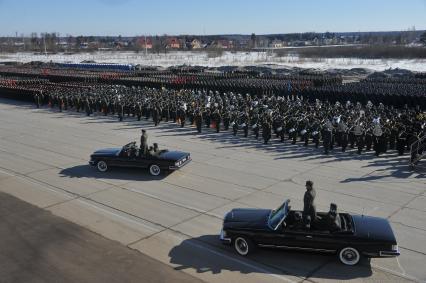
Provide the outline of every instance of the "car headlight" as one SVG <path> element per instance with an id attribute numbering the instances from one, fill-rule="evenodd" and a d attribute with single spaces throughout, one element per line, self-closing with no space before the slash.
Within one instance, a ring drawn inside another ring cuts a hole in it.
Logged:
<path id="1" fill-rule="evenodd" d="M 392 245 L 392 251 L 398 251 L 398 245 L 396 244 L 394 245 Z"/>

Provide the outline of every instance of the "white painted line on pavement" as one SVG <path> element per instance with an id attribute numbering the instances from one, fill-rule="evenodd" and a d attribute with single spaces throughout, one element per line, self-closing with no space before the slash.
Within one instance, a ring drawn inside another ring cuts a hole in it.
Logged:
<path id="1" fill-rule="evenodd" d="M 184 208 L 191 210 L 193 210 L 200 213 L 206 213 L 207 211 L 199 209 L 194 207 L 179 203 L 168 200 L 162 199 L 157 196 L 141 191 L 139 191 L 129 188 L 125 188 L 121 187 L 121 188 L 135 193 L 144 195 L 160 201 L 167 203 Z"/>
<path id="2" fill-rule="evenodd" d="M 15 177 L 16 175 L 13 174 L 6 171 L 0 169 L 0 173 L 2 173 L 6 175 Z"/>
<path id="3" fill-rule="evenodd" d="M 403 275 L 406 275 L 406 273 L 404 269 L 401 265 L 399 261 L 398 257 L 396 257 L 396 260 L 400 269 L 401 269 Z"/>
<path id="4" fill-rule="evenodd" d="M 76 201 L 93 208 L 121 219 L 130 224 L 136 224 L 148 229 L 154 232 L 158 232 L 161 230 L 157 229 L 156 229 L 138 221 L 137 221 L 121 215 L 105 209 L 93 204 L 89 203 L 89 201 L 87 200 L 80 199 L 76 199 Z"/>
<path id="5" fill-rule="evenodd" d="M 3 172 L 8 175 L 12 176 L 21 180 L 27 183 L 39 185 L 37 186 L 41 187 L 40 189 L 45 191 L 49 191 L 59 195 L 64 196 L 64 195 L 70 198 L 71 199 L 77 197 L 78 197 L 78 195 L 74 195 L 63 190 L 60 190 L 60 191 L 47 187 L 51 185 L 43 183 L 23 175 L 19 174 L 9 173 L 0 169 L 0 172 Z"/>
<path id="6" fill-rule="evenodd" d="M 382 271 L 387 272 L 394 275 L 405 279 L 410 280 L 417 282 L 422 282 L 422 281 L 415 277 L 413 277 L 409 275 L 400 273 L 395 271 L 388 268 L 377 265 L 375 265 L 371 264 L 371 266 L 377 269 Z"/>

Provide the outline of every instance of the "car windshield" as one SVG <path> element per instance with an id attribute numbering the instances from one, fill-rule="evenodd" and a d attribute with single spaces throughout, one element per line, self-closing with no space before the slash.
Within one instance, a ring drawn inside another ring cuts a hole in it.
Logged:
<path id="1" fill-rule="evenodd" d="M 126 155 L 128 154 L 130 149 L 136 149 L 136 144 L 135 142 L 131 142 L 131 143 L 124 145 L 117 155 L 120 154 L 121 156 Z"/>
<path id="2" fill-rule="evenodd" d="M 122 151 L 127 151 L 128 149 L 136 147 L 136 143 L 134 142 L 130 142 L 132 143 L 127 144 L 122 147 Z"/>
<path id="3" fill-rule="evenodd" d="M 269 217 L 268 223 L 270 227 L 275 231 L 285 218 L 287 216 L 289 208 L 288 207 L 288 201 L 286 201 L 277 209 L 272 211 Z"/>

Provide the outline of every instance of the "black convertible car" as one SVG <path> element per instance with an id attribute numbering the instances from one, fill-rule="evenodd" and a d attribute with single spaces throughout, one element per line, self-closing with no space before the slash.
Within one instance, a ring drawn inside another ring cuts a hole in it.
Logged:
<path id="1" fill-rule="evenodd" d="M 337 205 L 331 204 L 329 213 L 318 213 L 317 218 L 309 226 L 299 222 L 301 211 L 291 211 L 288 199 L 277 210 L 262 209 L 233 209 L 225 215 L 222 230 L 220 234 L 220 239 L 223 243 L 232 245 L 238 254 L 245 256 L 253 251 L 258 247 L 264 247 L 330 253 L 337 254 L 340 261 L 346 265 L 356 265 L 362 256 L 369 257 L 395 257 L 399 255 L 399 249 L 392 229 L 387 219 L 367 216 L 354 215 L 346 213 L 337 213 Z"/>
<path id="2" fill-rule="evenodd" d="M 95 151 L 90 157 L 89 165 L 96 166 L 99 171 L 103 172 L 107 171 L 109 167 L 133 167 L 149 169 L 150 174 L 157 177 L 162 171 L 177 170 L 190 162 L 191 158 L 189 153 L 177 151 L 160 150 L 156 151 L 151 151 L 145 155 L 140 153 L 140 151 L 136 146 L 136 142 L 127 144 L 121 148 L 111 148 Z"/>

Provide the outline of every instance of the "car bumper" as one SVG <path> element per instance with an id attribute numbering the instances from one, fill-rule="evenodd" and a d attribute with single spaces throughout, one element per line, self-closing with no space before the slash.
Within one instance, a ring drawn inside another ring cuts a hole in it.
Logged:
<path id="1" fill-rule="evenodd" d="M 379 257 L 395 257 L 400 255 L 400 253 L 399 249 L 396 251 L 380 251 L 379 253 Z"/>
<path id="2" fill-rule="evenodd" d="M 220 234 L 219 238 L 222 243 L 225 244 L 231 244 L 231 238 L 229 238 L 225 236 L 225 231 L 224 233 L 223 228 L 220 233 Z"/>
<path id="3" fill-rule="evenodd" d="M 396 257 L 400 255 L 400 253 L 399 249 L 397 250 L 387 251 L 369 252 L 364 252 L 363 255 L 370 258 L 377 258 Z"/>
<path id="4" fill-rule="evenodd" d="M 169 170 L 176 170 L 184 166 L 190 162 L 192 160 L 190 156 L 189 155 L 186 161 L 181 164 L 177 166 L 175 165 L 169 166 Z"/>
<path id="5" fill-rule="evenodd" d="M 94 166 L 96 165 L 96 162 L 92 160 L 90 160 L 89 163 L 89 165 Z"/>

